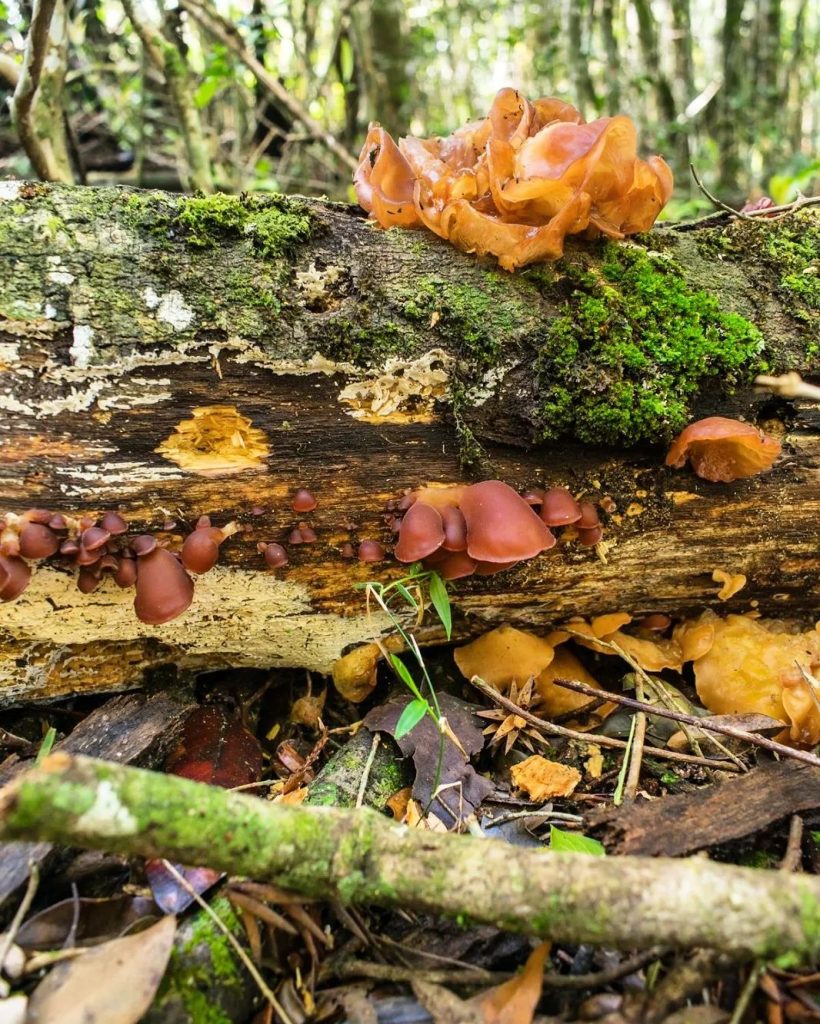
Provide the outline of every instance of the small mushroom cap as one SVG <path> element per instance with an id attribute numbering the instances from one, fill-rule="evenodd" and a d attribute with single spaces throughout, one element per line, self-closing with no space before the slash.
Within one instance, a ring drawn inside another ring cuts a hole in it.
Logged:
<path id="1" fill-rule="evenodd" d="M 452 552 L 461 552 L 466 550 L 467 544 L 467 527 L 465 518 L 460 509 L 454 507 L 446 506 L 440 512 L 444 533 L 444 540 L 442 546 L 445 550 Z"/>
<path id="2" fill-rule="evenodd" d="M 131 549 L 138 558 L 144 557 L 154 551 L 157 547 L 157 539 L 152 535 L 139 535 L 130 542 Z"/>
<path id="3" fill-rule="evenodd" d="M 80 545 L 75 539 L 68 538 L 61 542 L 59 549 L 60 553 L 66 557 L 72 557 L 78 554 L 80 550 Z"/>
<path id="4" fill-rule="evenodd" d="M 385 556 L 385 550 L 382 544 L 372 539 L 363 539 L 358 547 L 357 556 L 359 561 L 367 563 L 372 562 L 377 562 L 383 560 Z"/>
<path id="5" fill-rule="evenodd" d="M 292 507 L 293 511 L 302 513 L 311 511 L 316 508 L 318 503 L 316 499 L 310 491 L 304 488 L 299 488 L 295 493 L 292 502 Z"/>
<path id="6" fill-rule="evenodd" d="M 94 591 L 99 585 L 101 581 L 101 575 L 94 572 L 93 568 L 87 567 L 82 567 L 78 575 L 77 582 L 77 587 L 80 592 L 84 594 L 88 594 Z"/>
<path id="7" fill-rule="evenodd" d="M 525 491 L 522 495 L 523 500 L 532 505 L 541 505 L 544 499 L 545 493 L 543 489 L 539 488 L 532 488 Z"/>
<path id="8" fill-rule="evenodd" d="M 20 554 L 26 558 L 39 559 L 50 557 L 58 550 L 60 542 L 55 533 L 46 526 L 38 523 L 29 523 L 21 530 L 19 544 Z"/>
<path id="9" fill-rule="evenodd" d="M 122 558 L 114 574 L 115 583 L 120 587 L 125 589 L 134 585 L 137 577 L 137 563 L 135 559 L 131 558 Z"/>
<path id="10" fill-rule="evenodd" d="M 340 553 L 342 557 L 347 559 L 351 559 L 355 557 L 355 552 L 352 543 L 348 542 L 344 542 L 340 550 Z"/>
<path id="11" fill-rule="evenodd" d="M 218 559 L 220 542 L 223 538 L 220 530 L 208 526 L 196 528 L 184 541 L 180 555 L 183 564 L 189 571 L 199 574 L 205 573 L 214 567 Z"/>
<path id="12" fill-rule="evenodd" d="M 582 517 L 582 509 L 569 490 L 563 487 L 553 487 L 545 492 L 540 512 L 540 516 L 545 523 L 551 527 L 565 526 L 576 522 Z"/>
<path id="13" fill-rule="evenodd" d="M 692 423 L 685 428 L 672 444 L 666 458 L 666 465 L 680 469 L 688 459 L 695 474 L 708 481 L 728 483 L 738 479 L 747 478 L 770 469 L 781 452 L 781 445 L 777 440 L 764 434 L 749 423 L 723 417 L 709 417 Z"/>
<path id="14" fill-rule="evenodd" d="M 124 534 L 128 529 L 128 523 L 117 513 L 113 511 L 109 511 L 105 513 L 100 522 L 100 527 L 113 536 Z"/>
<path id="15" fill-rule="evenodd" d="M 578 541 L 581 546 L 593 546 L 600 542 L 603 536 L 603 527 L 599 525 L 586 529 L 578 528 Z"/>
<path id="16" fill-rule="evenodd" d="M 531 677 L 536 677 L 552 662 L 554 655 L 553 647 L 543 639 L 531 633 L 505 625 L 491 631 L 468 644 L 455 650 L 454 657 L 457 666 L 467 680 L 477 675 L 489 684 L 499 689 L 508 687 L 514 681 L 522 684 Z"/>
<path id="17" fill-rule="evenodd" d="M 511 487 L 499 480 L 488 480 L 465 488 L 460 500 L 460 507 L 467 524 L 468 538 L 467 553 L 478 562 L 505 563 L 528 559 L 554 546 L 555 538 L 545 524 L 525 501 Z"/>
<path id="18" fill-rule="evenodd" d="M 288 534 L 287 542 L 291 545 L 298 545 L 304 543 L 302 534 L 299 528 L 295 528 Z"/>
<path id="19" fill-rule="evenodd" d="M 91 526 L 83 531 L 80 539 L 82 547 L 88 551 L 95 551 L 107 544 L 111 537 L 110 531 L 96 526 Z"/>
<path id="20" fill-rule="evenodd" d="M 590 530 L 600 526 L 600 521 L 597 509 L 592 502 L 585 501 L 580 503 L 579 507 L 580 511 L 580 515 L 576 523 L 578 530 Z"/>
<path id="21" fill-rule="evenodd" d="M 89 566 L 95 564 L 103 556 L 103 551 L 99 550 L 89 550 L 81 545 L 75 559 L 75 564 L 82 566 Z"/>
<path id="22" fill-rule="evenodd" d="M 309 544 L 315 543 L 317 539 L 317 533 L 306 523 L 299 523 L 299 531 L 302 543 Z"/>
<path id="23" fill-rule="evenodd" d="M 194 590 L 193 582 L 177 559 L 165 549 L 156 546 L 151 552 L 140 557 L 137 561 L 136 595 L 133 606 L 138 619 L 146 624 L 157 625 L 170 621 L 184 612 L 192 602 Z"/>
<path id="24" fill-rule="evenodd" d="M 47 525 L 50 521 L 52 517 L 51 510 L 32 508 L 23 513 L 21 518 L 28 523 L 35 523 L 43 525 Z"/>
<path id="25" fill-rule="evenodd" d="M 475 574 L 477 563 L 467 555 L 466 551 L 449 551 L 441 548 L 423 561 L 425 568 L 434 569 L 446 580 L 452 580 L 466 577 Z"/>
<path id="26" fill-rule="evenodd" d="M 263 556 L 268 566 L 273 569 L 281 567 L 287 564 L 289 560 L 287 553 L 284 547 L 277 543 L 270 543 L 263 546 Z"/>
<path id="27" fill-rule="evenodd" d="M 400 561 L 407 563 L 418 561 L 428 556 L 438 549 L 446 539 L 441 512 L 420 500 L 415 502 L 405 515 L 401 525 L 398 542 L 394 550 L 395 557 Z"/>
<path id="28" fill-rule="evenodd" d="M 31 571 L 28 565 L 22 558 L 0 554 L 0 599 L 5 602 L 14 600 L 21 595 L 28 585 L 31 577 Z"/>

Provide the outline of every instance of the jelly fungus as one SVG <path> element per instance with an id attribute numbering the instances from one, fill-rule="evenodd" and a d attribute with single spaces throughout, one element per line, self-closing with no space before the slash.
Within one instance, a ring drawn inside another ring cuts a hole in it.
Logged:
<path id="1" fill-rule="evenodd" d="M 193 582 L 177 559 L 168 551 L 155 545 L 153 549 L 137 558 L 136 596 L 134 602 L 135 613 L 141 622 L 152 625 L 159 625 L 167 622 L 182 614 L 191 605 L 194 589 Z"/>
<path id="2" fill-rule="evenodd" d="M 53 531 L 46 526 L 38 523 L 29 523 L 21 530 L 19 540 L 19 552 L 23 557 L 33 559 L 43 559 L 55 554 L 60 545 L 59 539 Z"/>
<path id="3" fill-rule="evenodd" d="M 401 561 L 407 563 L 418 561 L 433 553 L 444 543 L 445 537 L 441 514 L 434 508 L 421 501 L 417 501 L 409 509 L 405 515 L 400 527 L 399 540 L 394 550 L 395 557 Z"/>
<path id="4" fill-rule="evenodd" d="M 277 543 L 262 543 L 258 546 L 269 568 L 276 569 L 288 564 L 289 559 L 286 551 L 284 547 Z"/>
<path id="5" fill-rule="evenodd" d="M 385 556 L 385 550 L 382 544 L 372 539 L 363 539 L 359 545 L 357 555 L 359 561 L 365 563 L 382 561 Z"/>
<path id="6" fill-rule="evenodd" d="M 557 527 L 569 525 L 578 522 L 582 516 L 582 509 L 569 490 L 563 487 L 553 487 L 545 492 L 540 511 L 540 518 L 550 527 Z"/>
<path id="7" fill-rule="evenodd" d="M 531 558 L 555 545 L 555 538 L 544 523 L 527 503 L 509 485 L 497 480 L 489 480 L 465 488 L 459 504 L 467 525 L 467 554 L 479 562 L 510 563 Z"/>
<path id="8" fill-rule="evenodd" d="M 118 536 L 127 532 L 128 528 L 128 523 L 116 512 L 110 511 L 105 513 L 100 522 L 99 526 L 113 536 Z"/>
<path id="9" fill-rule="evenodd" d="M 299 488 L 295 493 L 292 502 L 292 508 L 294 512 L 303 513 L 313 511 L 317 506 L 317 501 L 311 492 L 304 488 Z"/>
<path id="10" fill-rule="evenodd" d="M 0 554 L 0 601 L 12 601 L 21 595 L 28 585 L 31 577 L 31 571 L 28 565 L 22 558 Z"/>
<path id="11" fill-rule="evenodd" d="M 777 440 L 764 434 L 750 424 L 724 417 L 711 417 L 694 422 L 686 427 L 672 444 L 666 458 L 666 465 L 680 469 L 688 459 L 695 474 L 708 481 L 728 483 L 768 471 L 781 452 L 781 445 Z"/>

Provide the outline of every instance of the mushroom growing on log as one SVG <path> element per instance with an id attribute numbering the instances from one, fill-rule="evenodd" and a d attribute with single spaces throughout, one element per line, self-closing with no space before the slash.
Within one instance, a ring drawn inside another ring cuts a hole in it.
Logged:
<path id="1" fill-rule="evenodd" d="M 48 561 L 31 563 L 31 579 L 15 600 L 0 602 L 0 702 L 133 687 L 154 667 L 303 666 L 325 672 L 349 645 L 373 638 L 385 623 L 367 614 L 355 582 L 403 576 L 384 505 L 426 485 L 451 486 L 496 478 L 530 498 L 560 486 L 594 507 L 606 535 L 588 548 L 560 534 L 555 548 L 506 571 L 457 580 L 451 587 L 455 635 L 465 637 L 499 624 L 514 606 L 516 626 L 537 629 L 612 611 L 612 593 L 632 615 L 673 615 L 720 606 L 711 575 L 727 564 L 749 581 L 731 607 L 781 618 L 817 614 L 820 408 L 756 394 L 750 384 L 763 358 L 772 371 L 818 375 L 816 315 L 788 285 L 802 271 L 789 239 L 800 237 L 802 251 L 820 239 L 819 213 L 808 208 L 781 220 L 737 221 L 687 230 L 657 228 L 638 241 L 569 241 L 562 262 L 508 274 L 421 231 L 375 231 L 354 208 L 296 198 L 257 196 L 192 198 L 118 188 L 88 189 L 4 181 L 0 190 L 0 230 L 5 271 L 0 282 L 0 515 L 48 507 L 58 532 L 60 517 L 95 519 L 106 508 L 176 552 L 201 514 L 244 527 L 196 584 L 188 610 L 158 626 L 135 619 L 130 589 L 138 557 L 102 573 L 92 596 L 77 590 L 76 575 Z M 720 487 L 663 465 L 667 444 L 688 422 L 710 414 L 737 417 L 777 435 L 784 453 L 768 473 Z M 290 546 L 295 491 L 307 481 L 321 500 L 305 526 L 317 541 Z M 283 545 L 289 561 L 271 573 L 256 546 Z M 19 589 L 21 564 L 3 554 L 0 587 Z"/>

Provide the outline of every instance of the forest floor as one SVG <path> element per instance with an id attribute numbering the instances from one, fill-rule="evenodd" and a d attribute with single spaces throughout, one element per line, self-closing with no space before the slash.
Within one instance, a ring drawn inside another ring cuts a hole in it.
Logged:
<path id="1" fill-rule="evenodd" d="M 359 647 L 338 662 L 332 680 L 297 671 L 224 670 L 168 687 L 167 679 L 138 694 L 74 700 L 4 712 L 0 739 L 2 781 L 19 780 L 35 760 L 58 769 L 59 752 L 94 756 L 251 794 L 274 805 L 369 807 L 427 833 L 467 832 L 508 848 L 510 866 L 526 848 L 566 853 L 566 887 L 572 888 L 580 858 L 705 856 L 720 864 L 751 867 L 767 877 L 817 873 L 820 862 L 820 775 L 814 755 L 779 746 L 784 724 L 757 713 L 710 716 L 697 692 L 709 692 L 706 672 L 674 664 L 673 646 L 695 642 L 715 616 L 683 626 L 660 617 L 627 627 L 624 615 L 570 624 L 572 632 L 543 640 L 505 626 L 461 647 L 414 648 L 406 614 L 392 648 L 408 651 L 403 662 L 383 646 Z M 635 904 L 635 948 L 629 948 L 629 921 L 621 922 L 617 950 L 605 941 L 546 942 L 459 914 L 441 917 L 418 905 L 383 907 L 304 897 L 271 883 L 143 856 L 104 852 L 104 838 L 97 852 L 14 842 L 0 848 L 0 876 L 7 930 L 0 940 L 4 973 L 0 1021 L 234 1021 L 525 1024 L 534 1021 L 802 1022 L 819 1019 L 820 976 L 804 959 L 692 946 L 685 916 L 705 913 L 696 893 L 679 921 L 648 946 Z M 767 625 L 766 649 L 737 634 L 731 641 L 733 656 L 775 657 L 787 634 Z M 428 611 L 449 626 L 449 602 L 436 591 Z M 407 662 L 422 673 L 426 697 L 406 687 Z M 563 677 L 610 696 L 573 692 L 554 682 Z M 744 905 L 739 911 L 755 921 L 759 908 Z M 761 895 L 761 929 L 769 911 Z"/>

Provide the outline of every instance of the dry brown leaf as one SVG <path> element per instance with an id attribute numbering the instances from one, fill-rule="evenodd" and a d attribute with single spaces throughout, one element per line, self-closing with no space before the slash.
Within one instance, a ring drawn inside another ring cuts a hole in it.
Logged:
<path id="1" fill-rule="evenodd" d="M 59 963 L 36 988 L 30 999 L 27 1019 L 32 1024 L 137 1024 L 151 1005 L 170 958 L 176 927 L 176 917 L 168 916 L 146 930 L 96 946 L 76 959 Z"/>
<path id="2" fill-rule="evenodd" d="M 551 798 L 569 796 L 581 780 L 581 774 L 577 769 L 546 759 L 540 755 L 533 755 L 511 768 L 511 776 L 516 787 L 524 791 L 534 801 L 541 802 Z"/>
<path id="3" fill-rule="evenodd" d="M 309 787 L 302 786 L 289 792 L 284 792 L 278 795 L 273 799 L 272 803 L 279 803 L 291 805 L 300 805 L 307 797 L 309 793 Z"/>
<path id="4" fill-rule="evenodd" d="M 397 791 L 387 800 L 385 804 L 396 821 L 403 821 L 408 813 L 408 806 L 411 799 L 412 789 L 408 786 Z"/>
<path id="5" fill-rule="evenodd" d="M 542 991 L 544 967 L 550 948 L 550 943 L 546 942 L 539 945 L 530 955 L 521 973 L 471 1000 L 479 1006 L 484 1016 L 484 1024 L 531 1024 Z"/>
<path id="6" fill-rule="evenodd" d="M 326 689 L 319 695 L 309 694 L 299 698 L 292 705 L 289 716 L 291 722 L 315 729 L 319 727 L 327 695 Z"/>

